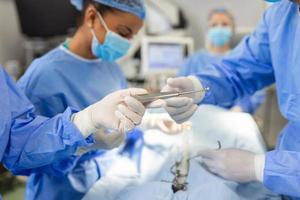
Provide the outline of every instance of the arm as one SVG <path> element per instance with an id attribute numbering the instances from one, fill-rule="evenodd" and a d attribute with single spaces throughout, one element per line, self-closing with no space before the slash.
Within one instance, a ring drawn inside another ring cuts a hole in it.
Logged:
<path id="1" fill-rule="evenodd" d="M 246 97 L 244 98 L 235 105 L 241 108 L 243 112 L 251 113 L 251 114 L 255 112 L 262 104 L 265 100 L 266 93 L 265 90 L 262 90 L 255 93 L 255 94 L 249 97 Z"/>
<path id="2" fill-rule="evenodd" d="M 187 92 L 195 90 L 201 90 L 209 88 L 209 91 L 187 96 L 193 100 L 192 101 L 184 98 L 173 98 L 165 101 L 165 109 L 178 124 L 186 121 L 193 115 L 196 110 L 196 104 L 212 104 L 224 107 L 231 107 L 240 99 L 246 96 L 252 95 L 257 91 L 275 82 L 275 80 L 271 57 L 269 42 L 269 36 L 267 23 L 268 19 L 268 10 L 264 15 L 255 32 L 243 40 L 238 47 L 233 50 L 230 54 L 219 62 L 211 65 L 205 70 L 201 71 L 196 76 L 186 77 L 181 77 L 173 79 L 169 79 L 166 86 L 161 90 L 166 92 L 175 91 Z"/>
<path id="3" fill-rule="evenodd" d="M 272 151 L 267 153 L 266 158 L 263 179 L 264 185 L 272 191 L 277 193 L 296 197 L 300 197 L 300 171 L 299 167 L 300 161 L 300 153 L 293 151 Z"/>
<path id="4" fill-rule="evenodd" d="M 248 95 L 252 95 L 257 91 L 275 82 L 273 69 L 271 61 L 271 55 L 269 45 L 268 24 L 267 26 L 268 16 L 268 12 L 266 12 L 254 33 L 244 39 L 237 48 L 235 48 L 231 54 L 224 58 L 221 62 L 211 65 L 208 71 L 200 72 L 197 76 L 204 87 L 209 87 L 210 91 L 206 95 L 203 101 L 205 103 L 228 107 L 233 105 L 235 101 Z"/>
<path id="5" fill-rule="evenodd" d="M 168 79 L 167 84 L 162 90 L 166 92 L 175 91 L 185 92 L 209 89 L 209 91 L 202 93 L 197 93 L 184 97 L 173 98 L 166 100 L 164 108 L 177 123 L 181 123 L 187 121 L 195 112 L 198 104 L 212 104 L 224 107 L 231 107 L 240 99 L 246 96 L 252 95 L 257 91 L 275 82 L 274 72 L 272 64 L 269 42 L 269 36 L 267 23 L 269 15 L 269 12 L 267 11 L 258 26 L 255 32 L 243 40 L 238 47 L 233 50 L 230 54 L 219 62 L 212 64 L 206 68 L 208 70 L 203 70 L 195 76 L 174 78 Z"/>
<path id="6" fill-rule="evenodd" d="M 29 174 L 32 169 L 38 168 L 66 158 L 74 154 L 78 146 L 85 146 L 91 142 L 87 136 L 96 131 L 98 127 L 103 126 L 109 129 L 120 130 L 125 132 L 130 130 L 141 121 L 145 109 L 143 105 L 131 96 L 146 93 L 146 90 L 136 89 L 121 90 L 106 96 L 105 98 L 80 112 L 76 113 L 70 109 L 67 109 L 66 112 L 50 119 L 34 115 L 34 109 L 32 105 L 25 96 L 14 84 L 8 77 L 5 80 L 7 95 L 4 97 L 7 98 L 10 117 L 8 126 L 10 127 L 9 136 L 9 142 L 2 160 L 7 167 L 16 174 Z M 103 113 L 107 113 L 104 117 Z"/>
<path id="7" fill-rule="evenodd" d="M 63 113 L 51 119 L 34 115 L 34 109 L 32 105 L 25 96 L 14 84 L 7 76 L 5 79 L 5 83 L 7 86 L 7 100 L 9 104 L 8 106 L 10 110 L 11 118 L 11 127 L 9 133 L 9 142 L 2 160 L 7 168 L 16 173 L 22 170 L 36 168 L 70 156 L 75 152 L 78 146 L 83 146 L 87 145 L 91 142 L 89 138 L 86 140 L 75 126 L 70 122 L 70 118 L 74 111 L 73 109 L 68 109 Z"/>

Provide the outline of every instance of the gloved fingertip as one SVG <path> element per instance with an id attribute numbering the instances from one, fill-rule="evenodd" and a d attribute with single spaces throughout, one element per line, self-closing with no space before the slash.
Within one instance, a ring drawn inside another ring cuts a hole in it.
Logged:
<path id="1" fill-rule="evenodd" d="M 182 97 L 185 98 L 183 100 L 185 105 L 192 104 L 192 102 L 191 98 L 186 97 Z"/>
<path id="2" fill-rule="evenodd" d="M 126 104 L 130 104 L 133 100 L 136 101 L 134 100 L 138 101 L 136 99 L 131 96 L 126 96 L 124 99 L 124 100 Z"/>
<path id="3" fill-rule="evenodd" d="M 148 91 L 142 88 L 132 88 L 128 89 L 129 91 L 129 96 L 133 96 L 147 94 L 148 92 Z"/>
<path id="4" fill-rule="evenodd" d="M 123 106 L 122 104 L 119 104 L 117 107 L 118 110 L 122 110 Z"/>
<path id="5" fill-rule="evenodd" d="M 115 116 L 121 120 L 123 118 L 123 114 L 118 110 L 116 110 L 114 114 L 115 114 Z"/>
<path id="6" fill-rule="evenodd" d="M 135 125 L 134 127 L 134 124 L 130 124 L 126 123 L 125 126 L 124 131 L 125 129 L 125 133 L 129 132 L 134 129 Z"/>
<path id="7" fill-rule="evenodd" d="M 138 109 L 141 110 L 145 109 L 145 106 L 139 101 L 135 98 L 130 96 L 126 96 L 128 97 L 125 97 L 124 101 L 127 105 L 128 106 L 134 109 Z"/>

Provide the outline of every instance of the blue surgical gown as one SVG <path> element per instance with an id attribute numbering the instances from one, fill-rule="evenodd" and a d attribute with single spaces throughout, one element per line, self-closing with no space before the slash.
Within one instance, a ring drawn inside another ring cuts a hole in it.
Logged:
<path id="1" fill-rule="evenodd" d="M 34 113 L 34 107 L 22 92 L 14 83 L 0 66 L 0 92 L 1 96 L 0 101 L 0 161 L 4 163 L 5 166 L 15 174 L 20 175 L 27 175 L 36 170 L 41 169 L 48 165 L 57 161 L 62 160 L 74 154 L 79 146 L 87 145 L 92 142 L 91 138 L 85 140 L 75 126 L 70 121 L 71 115 L 75 112 L 71 109 L 67 109 L 64 113 L 58 115 L 51 119 L 44 117 L 36 116 Z"/>
<path id="2" fill-rule="evenodd" d="M 295 199 L 300 197 L 300 23 L 299 6 L 288 0 L 284 0 L 269 8 L 264 14 L 256 30 L 242 41 L 236 49 L 219 63 L 211 65 L 208 71 L 203 71 L 197 74 L 204 86 L 208 86 L 211 90 L 207 94 L 203 103 L 213 104 L 221 106 L 231 106 L 236 99 L 240 99 L 276 82 L 279 105 L 281 113 L 289 122 L 286 128 L 282 131 L 281 135 L 278 139 L 278 144 L 276 150 L 267 153 L 264 171 L 264 185 L 274 192 L 290 196 Z"/>
<path id="3" fill-rule="evenodd" d="M 180 71 L 177 76 L 187 76 L 199 73 L 202 70 L 209 70 L 209 65 L 216 62 L 220 62 L 220 60 L 225 56 L 218 54 L 212 54 L 207 51 L 208 50 L 202 49 L 197 52 L 190 57 L 186 60 L 185 65 Z M 229 109 L 234 106 L 238 106 L 245 112 L 253 114 L 265 100 L 265 92 L 266 91 L 262 90 L 257 92 L 254 95 L 245 97 L 243 98 L 232 106 L 226 108 L 230 108 Z"/>
<path id="4" fill-rule="evenodd" d="M 98 101 L 107 95 L 117 90 L 126 88 L 127 84 L 126 80 L 118 65 L 114 63 L 106 62 L 99 60 L 88 60 L 80 57 L 67 50 L 64 46 L 60 46 L 44 56 L 34 61 L 25 74 L 18 83 L 24 90 L 31 101 L 36 106 L 38 113 L 48 116 L 52 116 L 60 112 L 69 106 L 79 109 L 85 108 L 89 105 Z M 62 162 L 58 162 L 48 167 L 53 170 L 46 173 L 42 170 L 31 175 L 28 181 L 26 195 L 26 200 L 35 199 L 68 199 L 72 200 L 81 199 L 89 189 L 101 176 L 101 166 L 97 159 L 103 152 L 99 150 L 89 152 L 83 155 L 67 159 Z"/>

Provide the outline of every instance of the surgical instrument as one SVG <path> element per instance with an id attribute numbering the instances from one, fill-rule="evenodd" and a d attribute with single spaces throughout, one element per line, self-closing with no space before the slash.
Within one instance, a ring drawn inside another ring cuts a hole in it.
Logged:
<path id="1" fill-rule="evenodd" d="M 174 193 L 178 192 L 179 191 L 186 191 L 187 189 L 188 184 L 187 179 L 189 173 L 190 161 L 196 158 L 201 157 L 200 155 L 192 156 L 194 157 L 189 157 L 189 149 L 185 149 L 187 150 L 183 153 L 185 154 L 181 160 L 176 162 L 173 166 L 172 164 L 170 171 L 175 177 L 172 182 L 166 181 L 161 181 L 163 182 L 172 183 L 172 189 Z M 222 147 L 221 142 L 217 140 L 218 146 L 219 147 L 215 150 L 220 150 Z M 205 168 L 205 164 L 204 166 L 201 162 L 199 164 Z"/>
<path id="2" fill-rule="evenodd" d="M 163 92 L 148 94 L 141 95 L 137 95 L 134 97 L 142 103 L 151 103 L 157 100 L 167 99 L 175 97 L 183 97 L 192 94 L 205 92 L 209 91 L 209 88 L 205 88 L 201 90 L 200 90 L 185 92 Z"/>

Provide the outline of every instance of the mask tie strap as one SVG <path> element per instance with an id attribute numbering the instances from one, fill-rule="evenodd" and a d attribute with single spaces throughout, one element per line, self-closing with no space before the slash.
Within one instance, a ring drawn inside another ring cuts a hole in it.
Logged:
<path id="1" fill-rule="evenodd" d="M 99 12 L 97 12 L 97 14 L 102 24 L 106 30 L 107 31 L 109 32 L 110 31 L 106 23 L 103 18 Z"/>

